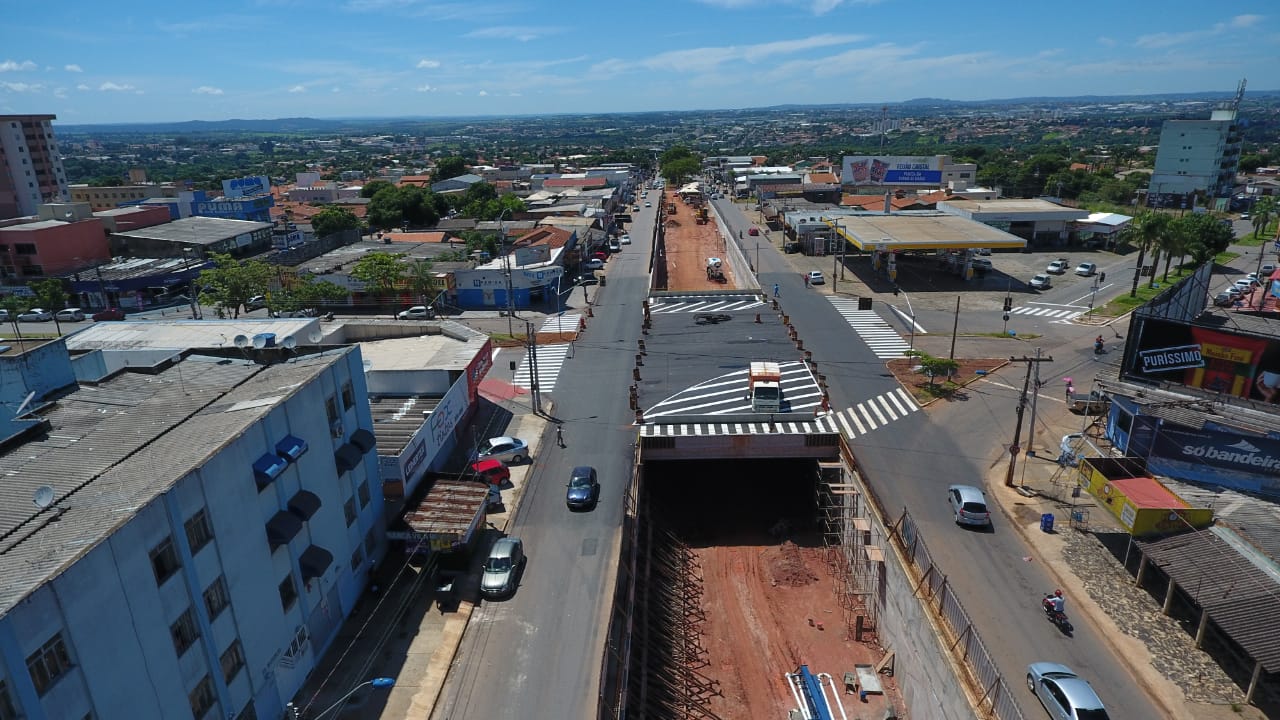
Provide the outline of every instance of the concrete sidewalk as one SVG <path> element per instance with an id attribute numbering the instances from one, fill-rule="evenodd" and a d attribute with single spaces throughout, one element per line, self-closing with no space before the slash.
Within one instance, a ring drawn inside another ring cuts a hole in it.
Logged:
<path id="1" fill-rule="evenodd" d="M 323 659 L 294 700 L 302 718 L 314 717 L 362 682 L 377 677 L 393 677 L 397 684 L 389 691 L 364 688 L 327 718 L 398 720 L 428 718 L 440 694 L 476 602 L 480 566 L 490 538 L 481 538 L 467 574 L 454 580 L 454 597 L 443 596 L 435 587 L 433 565 L 410 564 L 397 547 L 390 550 L 371 580 L 381 589 L 376 593 L 366 592 L 344 624 Z M 528 442 L 532 460 L 511 468 L 511 486 L 502 490 L 504 504 L 501 512 L 490 512 L 488 536 L 501 537 L 520 502 L 526 480 L 538 456 L 547 421 L 529 410 L 527 395 L 486 404 L 487 413 L 478 416 L 472 425 L 492 434 L 510 434 Z M 489 419 L 506 420 L 501 426 Z"/>

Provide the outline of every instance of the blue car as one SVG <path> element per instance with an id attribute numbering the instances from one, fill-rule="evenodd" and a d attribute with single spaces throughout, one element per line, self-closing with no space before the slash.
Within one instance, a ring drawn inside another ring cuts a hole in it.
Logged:
<path id="1" fill-rule="evenodd" d="M 583 510 L 593 508 L 598 502 L 600 490 L 596 470 L 589 466 L 580 466 L 573 469 L 567 486 L 566 503 L 571 510 Z"/>

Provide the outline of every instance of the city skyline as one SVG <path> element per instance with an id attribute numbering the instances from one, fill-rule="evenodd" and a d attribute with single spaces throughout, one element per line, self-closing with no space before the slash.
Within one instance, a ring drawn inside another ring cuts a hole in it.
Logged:
<path id="1" fill-rule="evenodd" d="M 221 5 L 215 10 L 148 2 L 123 9 L 77 0 L 60 5 L 57 18 L 36 3 L 12 7 L 0 38 L 0 113 L 52 113 L 61 125 L 298 117 L 462 116 L 705 110 L 792 104 L 891 103 L 924 97 L 958 100 L 1232 91 L 1243 77 L 1254 90 L 1280 90 L 1272 49 L 1280 42 L 1280 25 L 1273 16 L 1247 12 L 1263 3 L 1242 3 L 1245 12 L 1204 13 L 1203 5 L 1183 0 L 1162 3 L 1158 15 L 1129 4 L 1077 3 L 1069 14 L 1012 2 L 991 2 L 981 14 L 947 10 L 910 14 L 919 5 L 869 0 L 707 0 L 628 7 L 565 3 L 548 8 L 517 2 L 471 5 L 420 0 L 346 0 L 319 5 L 288 0 L 256 0 Z"/>

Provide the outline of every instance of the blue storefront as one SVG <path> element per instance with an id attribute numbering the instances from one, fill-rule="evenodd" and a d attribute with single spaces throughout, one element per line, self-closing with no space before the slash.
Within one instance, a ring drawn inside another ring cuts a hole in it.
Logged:
<path id="1" fill-rule="evenodd" d="M 264 222 L 271 222 L 269 211 L 274 205 L 274 197 L 268 194 L 249 197 L 229 198 L 220 198 L 215 200 L 194 203 L 193 208 L 194 215 L 207 217 Z"/>

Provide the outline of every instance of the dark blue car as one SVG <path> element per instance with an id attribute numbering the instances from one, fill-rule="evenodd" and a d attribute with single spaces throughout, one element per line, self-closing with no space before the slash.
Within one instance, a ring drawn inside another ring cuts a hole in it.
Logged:
<path id="1" fill-rule="evenodd" d="M 592 509 L 598 501 L 600 488 L 597 478 L 596 470 L 589 466 L 579 466 L 572 470 L 567 489 L 566 502 L 569 508 L 575 510 Z"/>

